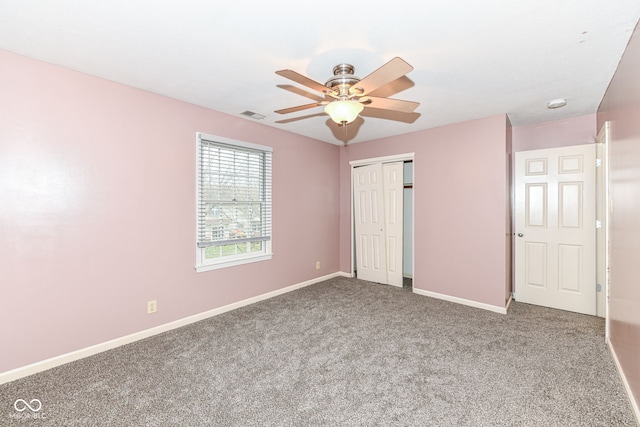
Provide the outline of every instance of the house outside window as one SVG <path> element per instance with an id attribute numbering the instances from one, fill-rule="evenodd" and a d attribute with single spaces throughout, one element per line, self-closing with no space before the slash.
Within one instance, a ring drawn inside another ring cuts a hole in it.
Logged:
<path id="1" fill-rule="evenodd" d="M 271 186 L 272 148 L 264 146 L 201 133 L 196 134 L 197 151 L 197 200 L 196 219 L 197 227 L 196 250 L 196 271 L 203 271 L 270 259 L 271 255 Z"/>

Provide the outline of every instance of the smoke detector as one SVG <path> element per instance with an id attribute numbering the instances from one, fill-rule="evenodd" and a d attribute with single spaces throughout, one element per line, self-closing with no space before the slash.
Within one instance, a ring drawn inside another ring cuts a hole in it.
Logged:
<path id="1" fill-rule="evenodd" d="M 550 109 L 555 109 L 563 107 L 567 105 L 567 100 L 563 98 L 559 98 L 561 99 L 556 99 L 552 100 L 547 103 L 547 108 Z"/>

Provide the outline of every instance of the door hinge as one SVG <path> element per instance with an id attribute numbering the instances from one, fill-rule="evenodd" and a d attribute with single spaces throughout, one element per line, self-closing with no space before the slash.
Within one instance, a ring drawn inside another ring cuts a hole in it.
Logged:
<path id="1" fill-rule="evenodd" d="M 601 284 L 597 284 L 596 287 L 596 292 L 600 292 L 602 291 L 602 287 Z"/>
<path id="2" fill-rule="evenodd" d="M 602 165 L 602 159 L 598 158 L 594 160 L 596 160 L 596 167 L 601 167 Z"/>
<path id="3" fill-rule="evenodd" d="M 596 220 L 596 229 L 598 229 L 602 228 L 602 222 L 600 220 Z"/>

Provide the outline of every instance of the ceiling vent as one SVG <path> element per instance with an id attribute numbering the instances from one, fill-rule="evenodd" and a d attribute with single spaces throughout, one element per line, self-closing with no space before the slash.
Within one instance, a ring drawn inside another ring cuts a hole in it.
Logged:
<path id="1" fill-rule="evenodd" d="M 240 114 L 257 120 L 261 120 L 265 118 L 266 116 L 263 115 L 255 112 L 249 111 L 248 110 L 243 112 Z"/>

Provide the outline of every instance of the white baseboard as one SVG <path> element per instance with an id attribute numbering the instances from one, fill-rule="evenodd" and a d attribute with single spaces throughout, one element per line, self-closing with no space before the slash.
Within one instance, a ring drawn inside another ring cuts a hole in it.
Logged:
<path id="1" fill-rule="evenodd" d="M 472 307 L 486 310 L 502 314 L 507 314 L 507 307 L 502 307 L 479 302 L 433 292 L 413 287 L 413 292 L 417 294 L 434 298 L 456 303 Z"/>
<path id="2" fill-rule="evenodd" d="M 349 273 L 337 272 L 260 295 L 231 304 L 177 320 L 145 330 L 88 347 L 64 354 L 8 371 L 0 373 L 0 384 L 2 384 L 40 372 L 77 360 L 87 357 L 127 344 L 193 323 L 245 306 L 268 299 L 317 283 L 336 277 L 351 277 Z"/>
<path id="3" fill-rule="evenodd" d="M 640 408 L 638 402 L 635 398 L 625 375 L 623 371 L 617 356 L 614 348 L 609 340 L 607 340 L 607 344 L 617 369 L 620 377 L 623 383 L 626 393 L 632 407 L 633 412 L 637 422 L 640 427 Z"/>

